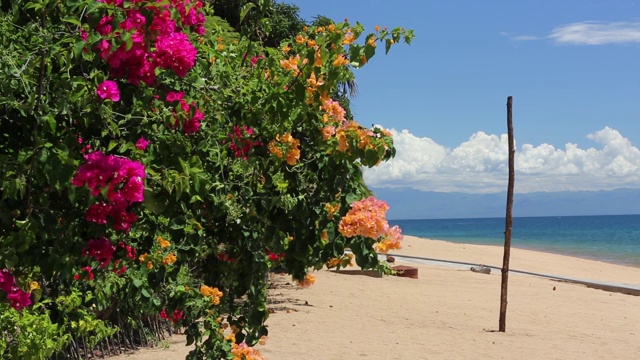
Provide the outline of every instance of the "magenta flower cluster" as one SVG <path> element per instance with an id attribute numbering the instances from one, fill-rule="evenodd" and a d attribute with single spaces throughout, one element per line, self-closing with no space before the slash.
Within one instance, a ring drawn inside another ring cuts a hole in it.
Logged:
<path id="1" fill-rule="evenodd" d="M 175 129 L 181 125 L 185 134 L 191 134 L 196 132 L 200 129 L 201 122 L 204 118 L 204 113 L 196 106 L 195 102 L 188 103 L 184 98 L 184 92 L 169 92 L 166 96 L 166 101 L 170 103 L 177 103 L 174 108 L 173 112 L 174 122 L 170 126 Z"/>
<path id="2" fill-rule="evenodd" d="M 183 77 L 193 66 L 198 52 L 183 31 L 183 27 L 190 27 L 198 34 L 204 34 L 204 27 L 205 17 L 201 9 L 203 5 L 202 1 L 180 0 L 171 0 L 169 4 L 160 5 L 151 1 L 131 1 L 126 4 L 120 0 L 98 0 L 109 4 L 125 8 L 126 19 L 118 24 L 113 24 L 114 16 L 106 15 L 102 17 L 95 28 L 96 32 L 105 38 L 97 44 L 96 49 L 101 57 L 109 66 L 111 76 L 117 78 L 126 78 L 129 83 L 137 86 L 141 81 L 152 87 L 155 80 L 156 68 L 169 69 L 175 72 L 178 76 Z M 124 41 L 114 50 L 109 37 L 122 37 L 124 33 L 131 34 L 131 41 L 128 45 Z M 171 17 L 171 8 L 177 9 L 180 16 L 180 25 Z M 147 25 L 147 18 L 152 18 L 151 23 Z"/>
<path id="3" fill-rule="evenodd" d="M 107 80 L 98 85 L 96 92 L 100 98 L 105 99 L 109 99 L 115 102 L 120 101 L 120 94 L 119 89 L 116 82 L 111 80 Z"/>
<path id="4" fill-rule="evenodd" d="M 253 138 L 254 134 L 254 130 L 246 125 L 242 127 L 234 124 L 233 132 L 229 133 L 229 148 L 234 154 L 236 158 L 241 158 L 246 160 L 249 153 L 253 147 L 264 145 L 259 141 L 254 141 Z"/>
<path id="5" fill-rule="evenodd" d="M 19 311 L 27 307 L 31 304 L 31 300 L 30 293 L 23 290 L 16 286 L 14 277 L 8 269 L 2 269 L 0 272 L 0 288 L 6 295 L 6 299 L 10 304 L 13 308 Z"/>
<path id="6" fill-rule="evenodd" d="M 100 263 L 100 268 L 106 268 L 110 263 L 116 250 L 116 246 L 113 245 L 110 240 L 104 237 L 100 237 L 88 241 L 85 246 L 82 253 L 83 256 L 88 256 L 93 258 Z"/>
<path id="7" fill-rule="evenodd" d="M 105 188 L 107 200 L 90 205 L 85 214 L 87 221 L 103 224 L 107 224 L 107 218 L 111 217 L 114 221 L 114 230 L 129 232 L 131 224 L 137 220 L 135 213 L 127 212 L 127 208 L 134 203 L 144 201 L 144 180 L 146 176 L 144 166 L 140 163 L 126 158 L 110 155 L 105 155 L 100 151 L 96 151 L 85 156 L 86 163 L 79 168 L 72 180 L 72 185 L 78 187 L 87 185 L 91 192 L 91 196 L 99 196 Z"/>

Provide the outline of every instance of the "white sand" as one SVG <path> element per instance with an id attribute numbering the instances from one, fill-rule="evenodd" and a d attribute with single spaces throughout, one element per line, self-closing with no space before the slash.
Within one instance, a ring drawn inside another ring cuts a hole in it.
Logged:
<path id="1" fill-rule="evenodd" d="M 506 333 L 495 332 L 498 328 L 501 272 L 496 270 L 489 275 L 474 273 L 462 266 L 456 267 L 409 263 L 396 256 L 396 263 L 414 266 L 419 269 L 419 279 L 390 276 L 381 278 L 322 271 L 316 273 L 317 283 L 306 290 L 287 283 L 289 278 L 277 275 L 272 278 L 281 285 L 270 291 L 273 313 L 267 321 L 270 333 L 267 345 L 259 348 L 269 360 L 336 359 L 366 358 L 376 359 L 640 359 L 640 297 L 588 288 L 580 285 L 513 273 L 509 277 L 509 298 Z M 510 268 L 514 269 L 610 283 L 619 283 L 640 288 L 640 269 L 538 252 L 512 249 Z M 502 262 L 502 247 L 463 245 L 406 236 L 401 254 L 482 264 L 501 267 Z M 185 340 L 177 335 L 169 349 L 140 350 L 133 355 L 124 355 L 113 359 L 183 359 L 188 351 L 180 342 Z"/>

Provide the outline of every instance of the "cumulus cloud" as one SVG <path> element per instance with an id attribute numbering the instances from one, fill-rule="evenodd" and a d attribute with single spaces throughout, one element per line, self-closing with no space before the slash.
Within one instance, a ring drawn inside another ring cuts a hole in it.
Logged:
<path id="1" fill-rule="evenodd" d="M 398 131 L 392 128 L 397 153 L 395 158 L 372 169 L 365 169 L 365 179 L 368 185 L 375 187 L 410 187 L 425 191 L 478 193 L 505 192 L 508 178 L 508 135 L 491 135 L 480 131 L 472 135 L 469 140 L 450 150 L 426 137 L 417 137 L 406 130 Z M 598 146 L 582 150 L 576 144 L 568 143 L 561 149 L 548 144 L 535 145 L 525 144 L 516 148 L 516 192 L 523 193 L 541 191 L 609 190 L 623 187 L 640 188 L 640 150 L 613 128 L 605 128 L 586 137 L 595 142 Z"/>
<path id="2" fill-rule="evenodd" d="M 558 44 L 571 45 L 597 45 L 616 44 L 640 42 L 640 22 L 611 22 L 585 21 L 556 26 L 548 35 L 543 37 L 527 35 L 514 35 L 506 33 L 501 33 L 508 36 L 515 41 L 528 41 L 546 39 L 551 39 Z"/>

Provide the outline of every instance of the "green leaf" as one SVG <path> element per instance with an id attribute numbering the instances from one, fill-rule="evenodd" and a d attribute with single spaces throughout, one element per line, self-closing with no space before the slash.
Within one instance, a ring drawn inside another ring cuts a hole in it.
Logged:
<path id="1" fill-rule="evenodd" d="M 40 117 L 40 121 L 45 124 L 47 124 L 51 132 L 55 132 L 56 128 L 56 122 L 53 116 L 49 114 Z"/>
<path id="2" fill-rule="evenodd" d="M 142 279 L 136 278 L 135 277 L 132 281 L 132 283 L 133 283 L 135 287 L 140 287 L 143 283 Z"/>
<path id="3" fill-rule="evenodd" d="M 151 296 L 151 295 L 147 289 L 145 288 L 144 287 L 141 291 L 142 295 L 147 298 L 150 298 Z"/>
<path id="4" fill-rule="evenodd" d="M 144 197 L 143 206 L 149 210 L 157 214 L 163 213 L 166 209 L 168 205 L 168 201 L 165 199 L 160 199 L 156 198 L 154 193 L 150 190 L 147 187 L 144 191 Z"/>
<path id="5" fill-rule="evenodd" d="M 62 19 L 62 21 L 73 24 L 79 27 L 82 27 L 82 25 L 80 21 L 74 18 L 70 17 L 66 17 Z"/>
<path id="6" fill-rule="evenodd" d="M 250 10 L 256 7 L 256 4 L 252 2 L 248 2 L 250 3 L 245 4 L 241 9 L 239 20 L 239 23 L 242 23 L 244 19 Z"/>

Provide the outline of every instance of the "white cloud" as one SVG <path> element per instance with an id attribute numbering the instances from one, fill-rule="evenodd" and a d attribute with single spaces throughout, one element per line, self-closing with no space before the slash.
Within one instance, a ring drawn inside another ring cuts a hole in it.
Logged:
<path id="1" fill-rule="evenodd" d="M 508 176 L 508 140 L 505 134 L 499 136 L 478 132 L 454 149 L 449 149 L 426 137 L 420 138 L 405 130 L 400 131 L 392 130 L 397 153 L 395 158 L 372 169 L 365 169 L 365 179 L 368 185 L 375 187 L 410 187 L 426 191 L 481 193 L 506 191 Z M 613 128 L 606 127 L 586 137 L 598 144 L 598 148 L 581 149 L 575 144 L 566 144 L 563 150 L 548 144 L 536 146 L 525 144 L 516 149 L 516 192 L 584 190 L 607 190 L 624 187 L 640 188 L 640 150 Z"/>
<path id="2" fill-rule="evenodd" d="M 580 22 L 560 26 L 553 29 L 549 37 L 562 44 L 585 45 L 599 45 L 617 43 L 621 43 L 640 42 L 640 22 L 614 22 L 610 23 L 590 21 Z"/>
<path id="3" fill-rule="evenodd" d="M 513 36 L 511 39 L 515 41 L 526 41 L 539 40 L 540 38 L 540 37 L 528 35 L 519 35 L 517 36 Z"/>
<path id="4" fill-rule="evenodd" d="M 640 42 L 640 22 L 612 22 L 584 21 L 557 26 L 545 37 L 526 35 L 513 35 L 506 33 L 501 34 L 510 36 L 513 41 L 526 41 L 539 40 L 548 38 L 559 44 L 572 45 L 595 45 L 616 44 Z"/>

